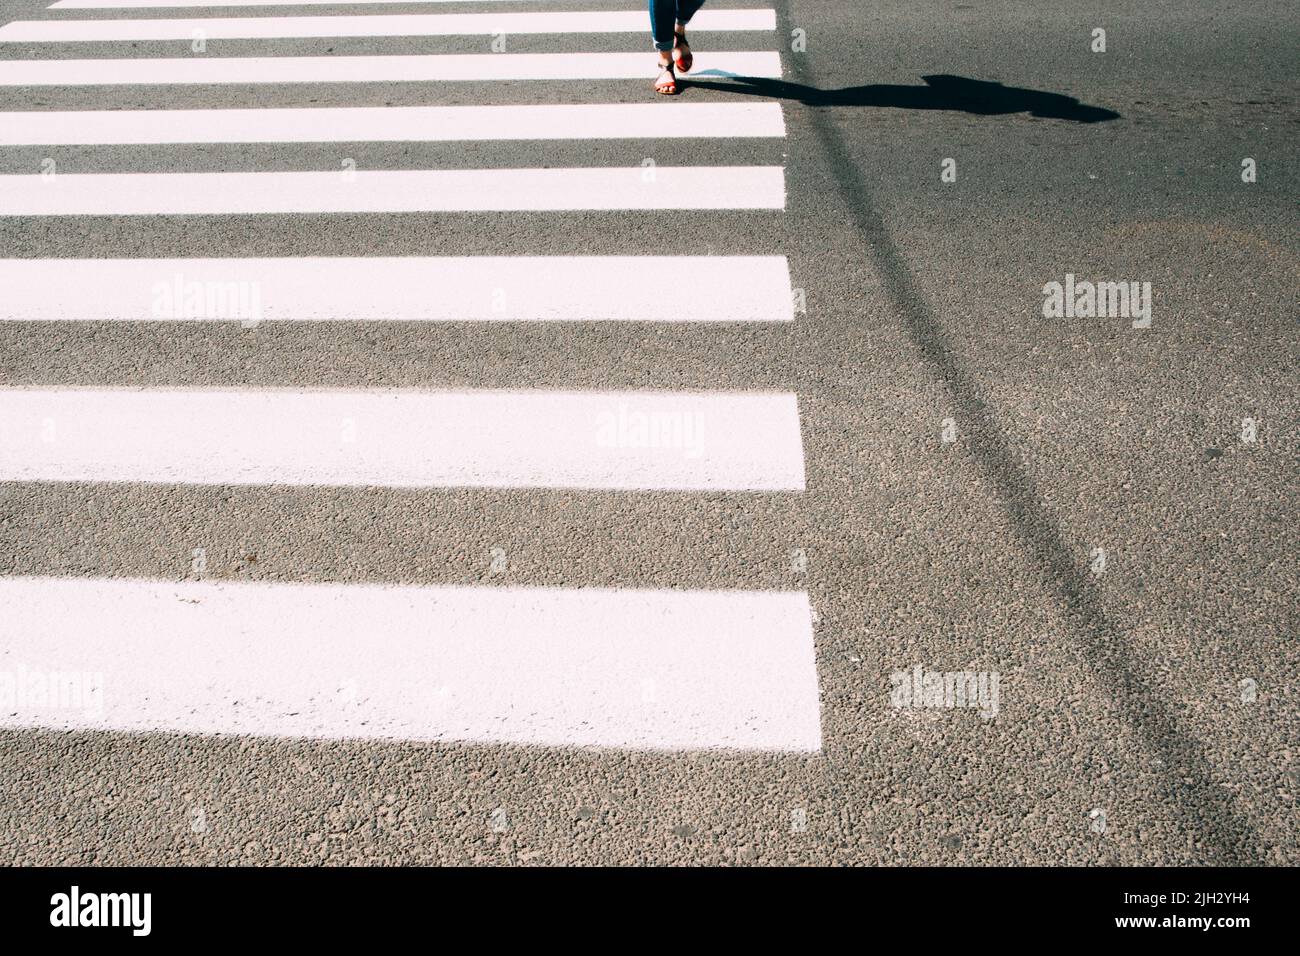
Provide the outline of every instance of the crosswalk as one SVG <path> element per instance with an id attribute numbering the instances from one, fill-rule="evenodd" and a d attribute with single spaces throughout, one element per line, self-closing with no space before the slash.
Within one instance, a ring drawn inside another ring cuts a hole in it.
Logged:
<path id="1" fill-rule="evenodd" d="M 119 730 L 341 737 L 455 738 L 467 742 L 665 748 L 765 745 L 777 749 L 806 750 L 819 739 L 817 713 L 806 705 L 817 691 L 810 643 L 791 639 L 806 627 L 809 611 L 805 596 L 793 593 L 446 588 L 35 579 L 0 579 L 0 598 L 14 613 L 6 627 L 10 653 L 40 659 L 55 645 L 83 670 L 110 675 L 104 686 L 104 709 Z M 214 678 L 239 691 L 238 702 L 212 693 Z M 384 622 L 384 641 L 358 642 L 377 620 Z M 504 719 L 518 709 L 531 711 L 529 719 Z"/>
<path id="2" fill-rule="evenodd" d="M 587 53 L 532 53 L 339 56 L 227 57 L 204 59 L 189 57 L 163 57 L 148 59 L 113 58 L 0 61 L 0 86 L 113 86 L 205 84 L 370 83 L 542 80 L 645 80 L 646 57 L 644 53 L 591 52 Z M 703 77 L 781 77 L 779 54 L 742 51 L 716 54 L 693 75 Z"/>
<path id="3" fill-rule="evenodd" d="M 466 0 L 57 0 L 48 7 L 53 10 L 104 9 L 191 8 L 285 6 L 360 6 L 380 4 L 390 6 L 400 2 L 404 5 L 423 4 L 464 3 Z M 480 3 L 505 2 L 542 2 L 542 0 L 475 0 Z"/>
<path id="4" fill-rule="evenodd" d="M 655 104 L 617 104 L 425 107 L 347 107 L 175 110 L 50 111 L 0 111 L 0 145 L 94 145 L 240 143 L 498 141 L 521 140 L 711 138 L 780 138 L 786 134 L 779 104 L 755 104 L 681 104 L 668 111 Z"/>
<path id="5" fill-rule="evenodd" d="M 207 39 L 434 36 L 566 33 L 645 33 L 647 17 L 638 11 L 581 11 L 573 12 L 282 17 L 224 17 L 16 21 L 0 27 L 0 42 L 54 42 L 187 40 L 199 35 Z M 772 10 L 705 10 L 701 11 L 691 24 L 695 32 L 724 31 L 769 31 L 775 29 L 775 16 Z"/>
<path id="6" fill-rule="evenodd" d="M 264 321 L 625 322 L 789 322 L 795 319 L 788 262 L 781 256 L 574 256 L 333 257 L 190 259 L 0 259 L 0 287 L 6 291 L 1 309 L 5 321 L 163 321 L 227 319 L 248 323 Z M 678 300 L 669 315 L 656 288 L 644 276 L 671 272 Z"/>
<path id="7" fill-rule="evenodd" d="M 660 167 L 648 174 L 643 168 L 601 168 L 353 171 L 342 189 L 338 172 L 60 174 L 51 180 L 39 174 L 0 176 L 0 214 L 23 216 L 76 215 L 161 215 L 515 211 L 744 209 L 782 209 L 785 201 L 783 171 L 778 167 Z"/>
<path id="8" fill-rule="evenodd" d="M 0 672 L 103 676 L 96 707 L 52 707 L 44 697 L 19 695 L 0 715 L 0 726 L 657 749 L 820 750 L 820 714 L 811 611 L 805 592 L 222 581 L 193 570 L 189 580 L 0 576 Z M 132 386 L 119 384 L 0 387 L 0 482 L 304 488 L 557 490 L 638 495 L 749 492 L 799 496 L 806 481 L 798 397 L 793 392 L 479 389 Z M 372 255 L 355 247 L 347 255 L 130 258 L 0 258 L 0 321 L 14 323 L 283 322 L 491 323 L 511 330 L 533 323 L 792 323 L 797 316 L 787 258 L 743 248 L 672 255 L 553 255 L 548 248 L 512 248 L 509 255 Z M 36 44 L 0 61 L 0 87 L 88 88 L 138 86 L 146 97 L 163 97 L 169 85 L 380 84 L 490 83 L 537 79 L 635 80 L 649 93 L 648 19 L 641 3 L 614 9 L 495 11 L 413 14 L 365 13 L 370 0 L 334 3 L 345 11 L 317 16 L 215 16 L 196 0 L 58 0 L 47 17 L 0 25 L 0 44 Z M 196 171 L 150 170 L 0 174 L 0 217 L 180 217 L 598 212 L 627 218 L 662 209 L 781 215 L 788 199 L 782 165 L 546 165 L 537 167 Z M 161 99 L 127 109 L 0 110 L 0 147 L 217 144 L 412 143 L 783 139 L 787 131 L 777 102 L 258 106 L 176 110 Z M 634 36 L 641 52 L 277 54 L 275 40 L 324 37 L 387 38 L 478 36 L 499 33 Z M 759 48 L 698 55 L 699 76 L 780 77 L 773 10 L 706 8 L 695 25 L 700 33 L 735 32 Z M 187 40 L 196 35 L 265 44 L 259 56 L 31 57 L 41 44 Z M 671 311 L 646 277 L 668 274 L 675 290 Z M 226 0 L 219 7 L 275 7 L 288 0 Z M 165 6 L 192 12 L 184 17 L 131 16 Z M 79 20 L 73 10 L 121 11 Z"/>
<path id="9" fill-rule="evenodd" d="M 121 390 L 11 389 L 6 394 L 6 421 L 0 460 L 0 479 L 222 484 L 351 485 L 405 487 L 520 487 L 683 490 L 802 490 L 804 478 L 795 399 L 793 395 L 728 393 L 635 393 L 339 391 L 132 389 Z M 23 437 L 40 434 L 44 422 L 63 426 L 36 444 Z"/>

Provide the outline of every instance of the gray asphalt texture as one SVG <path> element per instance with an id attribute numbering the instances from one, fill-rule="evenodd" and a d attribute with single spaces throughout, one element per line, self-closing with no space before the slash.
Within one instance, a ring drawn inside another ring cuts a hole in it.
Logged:
<path id="1" fill-rule="evenodd" d="M 696 50 L 784 48 L 785 81 L 690 83 L 691 102 L 780 99 L 790 134 L 782 141 L 0 148 L 0 173 L 33 173 L 52 155 L 60 171 L 334 169 L 351 156 L 359 169 L 773 163 L 787 166 L 787 212 L 0 218 L 0 257 L 660 253 L 786 254 L 808 310 L 788 326 L 299 324 L 0 324 L 0 384 L 788 389 L 799 394 L 809 478 L 806 494 L 688 494 L 24 484 L 0 485 L 0 574 L 188 577 L 191 548 L 207 548 L 210 579 L 808 590 L 814 608 L 825 750 L 813 757 L 0 731 L 0 863 L 964 864 L 1294 864 L 1299 862 L 1296 573 L 1297 305 L 1300 291 L 1295 178 L 1300 15 L 1293 4 L 785 0 L 778 35 L 699 34 Z M 645 82 L 0 89 L 0 109 L 43 109 L 647 101 L 651 68 Z M 1065 275 L 1153 283 L 1153 326 L 1136 331 L 1125 318 L 1043 319 L 1041 288 Z M 1002 713 L 891 708 L 889 674 L 915 666 L 1000 673 Z M 210 42 L 208 55 L 487 52 L 487 38 Z M 4 46 L 1 58 L 183 55 L 185 43 Z M 642 36 L 511 37 L 511 51 L 645 49 Z M 474 4 L 228 10 L 237 16 L 470 11 Z M 7 0 L 3 17 L 200 16 L 204 11 L 45 12 L 46 0 Z M 490 4 L 494 10 L 640 8 L 634 0 Z M 510 573 L 488 578 L 491 548 L 508 553 Z M 1089 51 L 1092 28 L 1107 29 L 1107 53 Z M 672 309 L 672 276 L 649 276 Z M 1258 182 L 1241 182 L 1242 158 L 1258 161 Z M 945 157 L 957 159 L 957 182 L 939 181 Z M 791 570 L 791 549 L 806 549 L 807 572 Z M 806 30 L 806 53 L 788 49 L 793 29 Z M 1095 547 L 1108 552 L 1104 574 L 1089 570 Z M 1258 420 L 1258 441 L 1241 440 L 1244 418 Z M 958 440 L 939 440 L 950 417 Z"/>

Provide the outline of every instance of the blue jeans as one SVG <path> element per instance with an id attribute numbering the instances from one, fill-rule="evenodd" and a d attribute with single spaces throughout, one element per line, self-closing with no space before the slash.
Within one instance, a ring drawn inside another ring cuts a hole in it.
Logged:
<path id="1" fill-rule="evenodd" d="M 676 23 L 686 24 L 701 6 L 704 0 L 649 0 L 649 10 L 655 49 L 661 51 L 670 51 L 675 43 L 674 32 Z"/>

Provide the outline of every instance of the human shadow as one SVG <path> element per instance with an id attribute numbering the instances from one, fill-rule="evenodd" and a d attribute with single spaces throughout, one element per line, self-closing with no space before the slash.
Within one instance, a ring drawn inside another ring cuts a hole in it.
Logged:
<path id="1" fill-rule="evenodd" d="M 1120 114 L 1111 110 L 1081 103 L 1078 99 L 1061 94 L 1008 86 L 995 82 L 950 75 L 929 75 L 922 77 L 926 86 L 886 84 L 863 85 L 835 90 L 824 90 L 783 80 L 734 76 L 729 83 L 689 78 L 678 78 L 683 89 L 692 87 L 795 101 L 813 107 L 832 106 L 897 108 L 919 110 L 944 110 L 986 116 L 1028 112 L 1032 117 L 1059 119 L 1081 123 L 1096 123 L 1120 118 Z M 726 74 L 703 71 L 697 76 L 722 76 Z"/>

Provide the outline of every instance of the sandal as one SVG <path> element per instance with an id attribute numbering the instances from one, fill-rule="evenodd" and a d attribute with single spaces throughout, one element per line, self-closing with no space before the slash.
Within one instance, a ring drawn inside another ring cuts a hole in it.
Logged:
<path id="1" fill-rule="evenodd" d="M 679 94 L 673 63 L 670 61 L 667 65 L 661 64 L 661 74 L 654 84 L 654 89 L 657 94 L 668 96 Z"/>
<path id="2" fill-rule="evenodd" d="M 684 32 L 676 34 L 675 46 L 672 51 L 674 62 L 678 71 L 685 74 L 693 67 L 693 55 Z"/>

